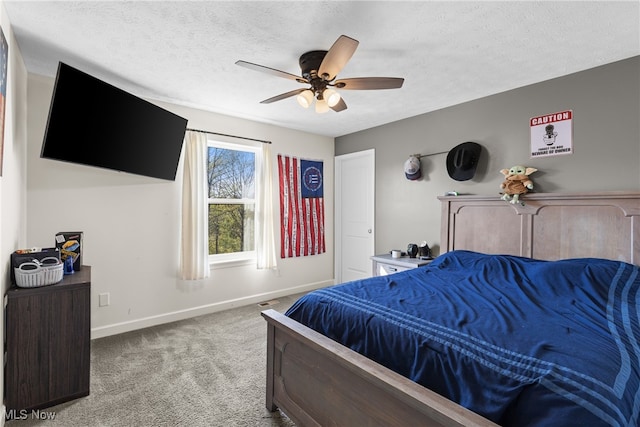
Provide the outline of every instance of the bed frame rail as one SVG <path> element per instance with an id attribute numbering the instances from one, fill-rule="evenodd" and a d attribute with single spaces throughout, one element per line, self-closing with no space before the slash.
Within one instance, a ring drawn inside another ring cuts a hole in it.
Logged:
<path id="1" fill-rule="evenodd" d="M 497 425 L 369 359 L 298 323 L 274 310 L 268 310 L 261 313 L 268 323 L 267 382 L 266 406 L 271 412 L 279 408 L 299 426 L 465 426 L 488 427 Z"/>

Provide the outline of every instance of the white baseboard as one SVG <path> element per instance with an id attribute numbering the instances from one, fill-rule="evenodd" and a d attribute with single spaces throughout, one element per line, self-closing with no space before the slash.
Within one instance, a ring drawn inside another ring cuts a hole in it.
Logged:
<path id="1" fill-rule="evenodd" d="M 333 285 L 334 281 L 330 280 L 328 281 L 318 282 L 277 291 L 253 295 L 245 297 L 192 308 L 139 319 L 115 324 L 92 328 L 91 333 L 91 339 L 95 339 L 109 336 L 167 323 L 186 319 L 202 315 L 209 314 L 233 308 L 252 304 L 256 304 L 267 300 L 289 295 L 305 292 Z"/>

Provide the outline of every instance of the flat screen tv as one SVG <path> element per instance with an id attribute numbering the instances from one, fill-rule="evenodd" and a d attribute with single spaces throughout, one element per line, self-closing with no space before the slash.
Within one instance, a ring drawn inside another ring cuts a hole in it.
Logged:
<path id="1" fill-rule="evenodd" d="M 167 180 L 175 180 L 176 173 L 186 128 L 187 120 L 181 117 L 61 62 L 58 69 L 40 158 L 51 159 L 104 168 Z"/>

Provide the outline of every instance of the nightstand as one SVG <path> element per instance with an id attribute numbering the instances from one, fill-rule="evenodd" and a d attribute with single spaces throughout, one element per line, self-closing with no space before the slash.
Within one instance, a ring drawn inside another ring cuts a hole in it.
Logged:
<path id="1" fill-rule="evenodd" d="M 407 256 L 403 256 L 399 258 L 392 258 L 391 254 L 374 255 L 371 258 L 373 265 L 373 276 L 382 276 L 423 266 L 428 264 L 434 259 L 425 260 L 418 258 L 411 258 Z"/>

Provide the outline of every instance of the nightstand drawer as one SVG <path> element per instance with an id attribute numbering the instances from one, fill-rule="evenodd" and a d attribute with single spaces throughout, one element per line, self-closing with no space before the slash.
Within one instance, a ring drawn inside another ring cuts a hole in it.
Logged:
<path id="1" fill-rule="evenodd" d="M 411 267 L 405 267 L 387 264 L 379 263 L 377 263 L 378 268 L 376 274 L 378 276 L 382 276 L 392 274 L 397 272 L 404 271 L 411 269 Z"/>
<path id="2" fill-rule="evenodd" d="M 407 256 L 396 258 L 392 258 L 390 254 L 383 254 L 370 257 L 372 258 L 373 268 L 372 270 L 373 276 L 383 276 L 423 266 L 429 264 L 433 259 L 425 260 L 418 258 L 411 258 Z"/>

